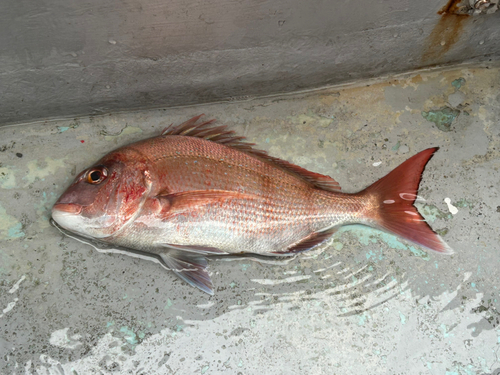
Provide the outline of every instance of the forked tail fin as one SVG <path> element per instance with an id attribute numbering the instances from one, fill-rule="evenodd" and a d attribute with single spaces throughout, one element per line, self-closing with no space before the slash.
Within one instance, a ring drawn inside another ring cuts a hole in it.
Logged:
<path id="1" fill-rule="evenodd" d="M 437 147 L 424 150 L 410 158 L 385 176 L 364 190 L 362 194 L 372 197 L 375 207 L 370 216 L 376 227 L 387 231 L 434 251 L 445 254 L 452 254 L 453 250 L 430 227 L 414 206 L 422 173 L 428 161 L 438 149 Z"/>

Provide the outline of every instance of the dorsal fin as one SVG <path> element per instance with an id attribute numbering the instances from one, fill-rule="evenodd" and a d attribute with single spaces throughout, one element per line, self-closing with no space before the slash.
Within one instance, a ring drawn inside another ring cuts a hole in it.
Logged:
<path id="1" fill-rule="evenodd" d="M 301 167 L 284 160 L 270 156 L 265 151 L 254 149 L 255 144 L 244 141 L 245 137 L 241 136 L 236 136 L 234 131 L 227 130 L 227 126 L 209 126 L 216 121 L 211 120 L 197 124 L 196 122 L 204 115 L 202 114 L 176 126 L 171 125 L 163 130 L 161 134 L 163 136 L 178 135 L 195 137 L 208 140 L 234 148 L 252 155 L 271 163 L 280 168 L 296 174 L 316 187 L 324 190 L 333 191 L 340 191 L 341 187 L 336 181 L 329 176 L 309 171 Z"/>

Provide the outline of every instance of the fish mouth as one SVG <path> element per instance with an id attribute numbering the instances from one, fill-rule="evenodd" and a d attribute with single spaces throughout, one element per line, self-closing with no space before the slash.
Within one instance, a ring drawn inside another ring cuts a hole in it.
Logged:
<path id="1" fill-rule="evenodd" d="M 67 230 L 72 231 L 80 231 L 82 227 L 83 222 L 80 213 L 82 212 L 83 206 L 77 204 L 67 203 L 56 203 L 52 208 L 52 219 L 60 226 Z"/>
<path id="2" fill-rule="evenodd" d="M 64 214 L 77 215 L 81 213 L 83 206 L 77 204 L 67 203 L 57 203 L 53 206 L 52 211 L 53 215 L 56 212 L 60 214 Z"/>

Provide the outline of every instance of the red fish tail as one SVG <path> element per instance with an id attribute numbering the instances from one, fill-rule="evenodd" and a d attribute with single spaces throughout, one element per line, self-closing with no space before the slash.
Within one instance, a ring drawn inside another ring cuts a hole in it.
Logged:
<path id="1" fill-rule="evenodd" d="M 437 147 L 424 150 L 410 158 L 385 176 L 363 191 L 362 194 L 368 197 L 373 208 L 368 215 L 374 226 L 397 235 L 431 250 L 445 254 L 452 254 L 453 250 L 443 241 L 441 237 L 432 230 L 413 204 L 417 197 L 417 193 L 422 174 L 426 164 L 438 149 Z"/>

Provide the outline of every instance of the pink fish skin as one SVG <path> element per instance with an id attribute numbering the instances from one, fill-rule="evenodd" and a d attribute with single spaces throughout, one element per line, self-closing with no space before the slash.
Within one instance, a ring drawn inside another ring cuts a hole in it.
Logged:
<path id="1" fill-rule="evenodd" d="M 161 135 L 125 146 L 113 151 L 79 174 L 73 183 L 61 196 L 52 209 L 53 219 L 63 228 L 78 235 L 118 246 L 123 249 L 139 250 L 159 259 L 161 263 L 189 283 L 213 295 L 213 287 L 207 269 L 207 256 L 219 254 L 253 253 L 263 255 L 285 256 L 308 250 L 324 242 L 342 225 L 360 223 L 396 234 L 427 249 L 450 255 L 453 251 L 429 226 L 413 205 L 423 170 L 437 148 L 429 148 L 412 157 L 384 177 L 362 191 L 354 194 L 341 193 L 339 184 L 330 177 L 312 172 L 257 150 L 223 126 L 213 126 L 212 121 L 197 123 L 200 115 L 178 126 L 165 129 Z"/>

